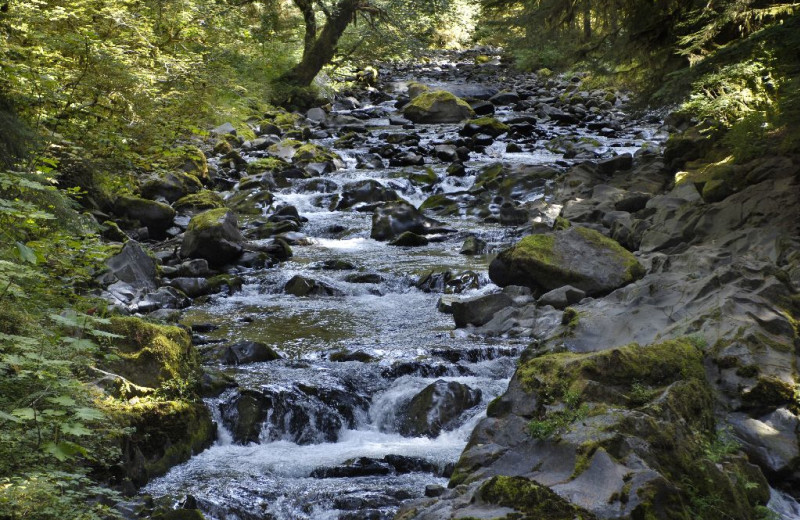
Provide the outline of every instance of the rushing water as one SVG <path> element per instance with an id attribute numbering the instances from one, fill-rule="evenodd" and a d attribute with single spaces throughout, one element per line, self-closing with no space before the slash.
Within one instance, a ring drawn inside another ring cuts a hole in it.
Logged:
<path id="1" fill-rule="evenodd" d="M 226 368 L 242 388 L 265 389 L 297 400 L 297 406 L 308 406 L 308 436 L 298 444 L 280 428 L 281 421 L 266 421 L 257 444 L 236 445 L 223 425 L 219 406 L 238 389 L 207 402 L 220 426 L 217 444 L 148 485 L 144 492 L 159 496 L 193 495 L 210 519 L 274 518 L 285 519 L 389 518 L 404 499 L 422 496 L 427 484 L 447 484 L 445 468 L 455 462 L 489 401 L 503 392 L 515 366 L 515 356 L 526 344 L 509 339 L 487 340 L 453 328 L 452 316 L 436 311 L 440 294 L 424 292 L 413 286 L 421 275 L 431 270 L 475 271 L 481 275 L 480 287 L 463 294 L 467 296 L 497 289 L 485 277 L 489 256 L 468 257 L 458 253 L 466 234 L 475 234 L 495 247 L 514 236 L 507 229 L 462 215 L 442 220 L 457 233 L 419 248 L 398 248 L 370 239 L 371 212 L 329 210 L 332 194 L 307 190 L 301 181 L 276 193 L 276 205 L 293 204 L 308 221 L 301 230 L 309 239 L 294 247 L 294 257 L 276 268 L 246 273 L 247 283 L 240 293 L 191 308 L 184 317 L 185 324 L 214 323 L 219 327 L 207 335 L 206 341 L 252 340 L 267 343 L 285 356 L 282 360 Z M 428 385 L 440 379 L 462 383 L 482 391 L 480 404 L 466 412 L 457 428 L 434 437 L 402 437 L 397 430 L 397 409 Z M 346 167 L 324 177 L 340 187 L 355 180 L 376 179 L 417 206 L 430 194 L 398 175 L 399 168 L 356 170 L 354 154 L 382 141 L 380 134 L 408 132 L 380 118 L 364 121 L 372 135 L 361 150 L 337 150 L 345 159 Z M 541 146 L 525 152 L 506 154 L 502 142 L 474 155 L 467 166 L 472 175 L 461 178 L 445 177 L 445 164 L 431 165 L 439 177 L 438 192 L 469 189 L 480 166 L 499 160 L 512 164 L 554 164 L 562 158 Z M 312 478 L 314 469 L 337 466 L 362 456 L 378 460 L 388 455 L 419 458 L 442 470 L 342 478 Z M 308 394 L 298 391 L 299 384 L 354 396 L 349 419 L 335 435 L 335 442 L 326 441 L 322 432 L 314 432 L 314 407 L 300 402 Z M 298 273 L 322 281 L 339 290 L 340 296 L 299 298 L 281 292 L 285 282 Z M 592 136 L 599 141 L 598 154 L 612 147 L 619 152 L 635 151 L 649 135 L 640 128 L 613 139 Z M 456 136 L 456 124 L 418 129 L 424 147 Z M 328 355 L 343 350 L 371 355 L 374 362 L 331 362 Z M 353 265 L 349 270 L 325 270 L 318 267 L 329 260 L 343 260 Z M 349 283 L 346 278 L 354 273 L 378 274 L 372 283 Z M 394 114 L 392 102 L 376 107 L 382 117 Z M 528 200 L 545 196 L 544 189 L 527 194 Z M 551 126 L 552 135 L 565 134 L 570 130 Z M 333 138 L 315 141 L 332 147 Z"/>

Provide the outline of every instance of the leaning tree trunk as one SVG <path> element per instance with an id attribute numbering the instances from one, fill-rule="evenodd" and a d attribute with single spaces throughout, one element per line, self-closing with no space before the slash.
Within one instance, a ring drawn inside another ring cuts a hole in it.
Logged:
<path id="1" fill-rule="evenodd" d="M 583 36 L 585 41 L 590 41 L 592 36 L 591 17 L 591 0 L 584 0 L 583 7 Z"/>
<path id="2" fill-rule="evenodd" d="M 309 53 L 316 39 L 317 31 L 316 15 L 315 14 L 312 0 L 294 0 L 294 4 L 300 9 L 303 14 L 305 29 L 304 44 L 303 59 Z"/>
<path id="3" fill-rule="evenodd" d="M 358 9 L 364 6 L 364 0 L 340 0 L 336 7 L 336 11 L 328 20 L 311 47 L 306 49 L 301 61 L 282 78 L 286 82 L 300 86 L 309 86 L 323 66 L 330 62 L 336 53 L 339 39 L 353 19 Z"/>

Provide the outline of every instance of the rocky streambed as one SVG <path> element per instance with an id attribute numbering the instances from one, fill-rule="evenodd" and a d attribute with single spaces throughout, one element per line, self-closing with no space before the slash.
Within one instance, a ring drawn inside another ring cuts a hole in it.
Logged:
<path id="1" fill-rule="evenodd" d="M 797 518 L 799 461 L 797 408 L 798 168 L 796 158 L 776 157 L 730 168 L 731 182 L 721 186 L 714 165 L 686 162 L 700 158 L 709 144 L 678 118 L 629 118 L 620 92 L 583 90 L 580 78 L 546 78 L 512 73 L 497 61 L 478 64 L 468 52 L 381 71 L 382 83 L 302 114 L 281 113 L 253 123 L 256 137 L 244 141 L 230 124 L 217 128 L 207 164 L 189 156 L 182 172 L 150 179 L 139 196 L 119 199 L 114 208 L 129 236 L 151 242 L 152 258 L 133 240 L 111 261 L 105 297 L 121 310 L 177 319 L 188 328 L 205 367 L 201 385 L 218 432 L 212 446 L 147 484 L 143 492 L 167 498 L 216 519 L 307 518 L 766 518 L 767 504 L 785 518 Z"/>

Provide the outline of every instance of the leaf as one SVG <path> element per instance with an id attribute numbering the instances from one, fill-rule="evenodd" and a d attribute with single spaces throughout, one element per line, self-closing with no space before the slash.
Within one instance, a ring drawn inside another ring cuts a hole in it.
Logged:
<path id="1" fill-rule="evenodd" d="M 63 442 L 56 443 L 50 442 L 44 445 L 44 451 L 51 454 L 57 459 L 62 462 L 72 458 L 78 455 L 87 455 L 87 450 L 79 445 L 75 443 L 67 441 L 61 441 Z"/>
<path id="2" fill-rule="evenodd" d="M 35 265 L 39 262 L 35 251 L 21 242 L 17 241 L 16 245 L 19 256 L 22 260 L 33 265 Z"/>
<path id="3" fill-rule="evenodd" d="M 58 404 L 64 406 L 74 406 L 76 403 L 74 399 L 70 397 L 65 395 L 55 397 L 51 397 L 47 399 L 49 403 Z"/>
<path id="4" fill-rule="evenodd" d="M 100 411 L 96 409 L 87 407 L 81 407 L 74 410 L 75 417 L 84 420 L 101 420 L 105 418 L 105 415 Z"/>
<path id="5" fill-rule="evenodd" d="M 76 436 L 83 436 L 91 434 L 91 431 L 82 424 L 78 423 L 66 423 L 60 425 L 61 431 L 65 434 Z"/>
<path id="6" fill-rule="evenodd" d="M 33 420 L 36 414 L 34 408 L 20 408 L 12 410 L 12 414 L 20 419 L 25 420 Z"/>
<path id="7" fill-rule="evenodd" d="M 11 414 L 10 414 L 0 411 L 0 420 L 4 420 L 3 421 L 7 420 L 16 423 L 21 423 L 22 421 L 17 417 Z"/>

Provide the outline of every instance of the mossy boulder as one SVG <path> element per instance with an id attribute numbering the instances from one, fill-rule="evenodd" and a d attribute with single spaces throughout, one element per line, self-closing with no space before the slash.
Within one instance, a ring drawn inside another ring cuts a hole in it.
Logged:
<path id="1" fill-rule="evenodd" d="M 182 197 L 173 204 L 174 209 L 179 212 L 196 212 L 222 208 L 225 206 L 223 199 L 215 192 L 208 190 L 203 191 Z"/>
<path id="2" fill-rule="evenodd" d="M 407 87 L 408 91 L 409 98 L 413 99 L 417 97 L 421 94 L 427 92 L 431 90 L 428 86 L 422 83 L 414 81 L 409 82 Z"/>
<path id="3" fill-rule="evenodd" d="M 419 209 L 420 211 L 429 210 L 439 215 L 447 216 L 448 215 L 457 215 L 460 211 L 458 202 L 446 194 L 437 194 L 429 197 L 420 205 Z"/>
<path id="4" fill-rule="evenodd" d="M 615 241 L 591 229 L 576 226 L 553 233 L 527 236 L 514 246 L 501 252 L 490 266 L 489 275 L 493 282 L 502 287 L 509 285 L 523 285 L 542 293 L 567 285 L 580 289 L 590 296 L 605 294 L 636 280 L 644 275 L 644 269 L 635 257 Z"/>
<path id="5" fill-rule="evenodd" d="M 338 167 L 343 164 L 340 156 L 329 149 L 318 145 L 308 143 L 310 144 L 304 144 L 297 148 L 292 162 L 299 163 L 320 163 L 331 162 Z"/>
<path id="6" fill-rule="evenodd" d="M 143 401 L 132 404 L 117 404 L 110 413 L 120 425 L 133 429 L 132 433 L 126 435 L 122 442 L 122 466 L 125 477 L 138 487 L 145 485 L 150 479 L 163 475 L 172 467 L 186 461 L 212 444 L 216 434 L 216 430 L 208 410 L 202 402 L 178 400 L 174 401 Z"/>
<path id="7" fill-rule="evenodd" d="M 279 158 L 273 157 L 261 158 L 249 163 L 248 164 L 246 170 L 249 175 L 257 175 L 262 173 L 279 171 L 289 167 L 289 163 Z"/>
<path id="8" fill-rule="evenodd" d="M 172 226 L 176 213 L 174 209 L 168 205 L 163 203 L 133 196 L 121 196 L 116 201 L 114 207 L 115 213 L 122 216 L 139 222 L 148 228 L 151 232 L 160 233 Z"/>
<path id="9" fill-rule="evenodd" d="M 138 386 L 156 388 L 169 381 L 189 380 L 198 374 L 198 366 L 197 356 L 188 333 L 179 327 L 154 324 L 135 317 L 114 317 L 107 327 L 108 332 L 119 335 L 118 339 L 109 340 L 113 348 L 111 359 L 105 367 Z"/>
<path id="10" fill-rule="evenodd" d="M 207 159 L 204 152 L 197 147 L 193 146 L 186 146 L 172 153 L 174 157 L 172 162 L 174 166 L 186 173 L 195 177 L 203 184 L 210 182 L 210 179 Z"/>
<path id="11" fill-rule="evenodd" d="M 389 245 L 403 247 L 415 247 L 426 246 L 429 242 L 427 238 L 425 237 L 409 231 L 405 231 L 398 236 L 395 240 L 389 242 Z"/>
<path id="12" fill-rule="evenodd" d="M 474 116 L 474 111 L 467 102 L 444 90 L 422 92 L 403 108 L 404 116 L 415 123 L 456 123 Z"/>
<path id="13" fill-rule="evenodd" d="M 157 199 L 162 198 L 170 202 L 174 202 L 187 195 L 199 192 L 203 186 L 197 178 L 183 171 L 160 172 L 152 175 L 143 182 L 140 188 L 141 195 L 149 199 Z"/>
<path id="14" fill-rule="evenodd" d="M 522 477 L 497 476 L 490 479 L 480 487 L 478 495 L 480 502 L 507 507 L 525 513 L 524 519 L 549 520 L 573 520 L 577 518 L 584 520 L 595 520 L 596 516 L 581 508 L 571 503 L 548 488 L 536 482 Z"/>
<path id="15" fill-rule="evenodd" d="M 238 221 L 235 213 L 225 208 L 221 208 L 207 211 L 193 217 L 184 236 L 181 248 L 181 256 L 188 258 L 204 258 L 213 266 L 219 266 L 234 261 L 241 255 L 243 238 L 238 228 Z"/>
<path id="16" fill-rule="evenodd" d="M 462 135 L 470 137 L 479 134 L 490 135 L 488 136 L 497 137 L 502 134 L 506 133 L 510 131 L 510 127 L 493 117 L 483 117 L 467 121 L 460 132 Z"/>

